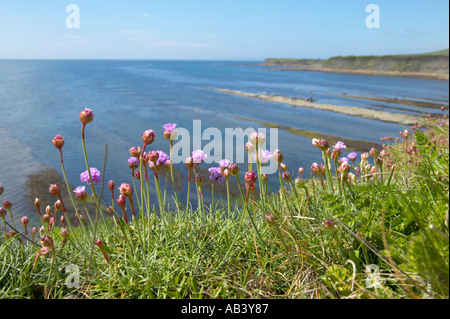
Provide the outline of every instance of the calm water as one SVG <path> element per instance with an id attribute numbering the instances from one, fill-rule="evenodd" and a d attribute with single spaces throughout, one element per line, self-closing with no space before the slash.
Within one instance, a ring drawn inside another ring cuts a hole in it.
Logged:
<path id="1" fill-rule="evenodd" d="M 148 129 L 153 129 L 158 137 L 150 149 L 168 151 L 168 142 L 162 136 L 164 123 L 174 122 L 192 132 L 193 120 L 202 120 L 202 128 L 215 127 L 224 132 L 225 128 L 257 128 L 262 126 L 256 122 L 237 119 L 236 116 L 327 134 L 340 136 L 344 139 L 357 139 L 379 142 L 380 137 L 397 135 L 401 129 L 398 125 L 311 109 L 295 107 L 220 93 L 209 89 L 213 87 L 260 93 L 267 90 L 271 94 L 312 96 L 319 103 L 354 106 L 411 114 L 417 110 L 411 106 L 345 98 L 340 95 L 368 96 L 368 92 L 376 92 L 376 96 L 441 102 L 449 104 L 449 82 L 419 79 L 305 72 L 279 72 L 255 65 L 261 62 L 185 61 L 4 61 L 0 62 L 0 181 L 6 189 L 0 200 L 10 199 L 16 216 L 31 215 L 28 205 L 24 203 L 23 194 L 27 174 L 49 167 L 61 172 L 58 152 L 50 141 L 57 133 L 65 137 L 64 158 L 69 181 L 74 186 L 82 185 L 78 177 L 85 167 L 81 146 L 79 113 L 87 107 L 94 111 L 95 120 L 87 126 L 87 150 L 91 166 L 102 169 L 104 144 L 108 145 L 107 169 L 103 177 L 106 181 L 112 179 L 118 184 L 125 182 L 131 183 L 130 170 L 127 165 L 128 149 L 132 146 L 142 146 L 141 134 Z M 312 147 L 310 139 L 279 130 L 278 146 L 284 152 L 286 165 L 295 173 L 300 165 L 308 169 L 313 161 L 321 161 L 321 153 Z M 185 175 L 184 164 L 176 166 Z M 427 113 L 437 111 L 424 109 Z"/>

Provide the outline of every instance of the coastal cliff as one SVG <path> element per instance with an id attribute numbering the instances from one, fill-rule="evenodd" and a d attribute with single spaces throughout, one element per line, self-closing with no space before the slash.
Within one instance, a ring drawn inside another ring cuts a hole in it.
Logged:
<path id="1" fill-rule="evenodd" d="M 403 76 L 421 77 L 448 81 L 449 77 L 449 49 L 426 54 L 404 55 L 366 56 L 339 56 L 326 59 L 289 59 L 269 58 L 264 61 L 263 66 L 276 66 L 282 68 L 277 70 L 286 71 L 316 71 L 342 73 L 354 73 L 380 75 Z"/>

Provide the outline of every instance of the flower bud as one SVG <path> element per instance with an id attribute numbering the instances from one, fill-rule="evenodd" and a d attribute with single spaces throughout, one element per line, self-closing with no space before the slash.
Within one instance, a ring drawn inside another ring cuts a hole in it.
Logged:
<path id="1" fill-rule="evenodd" d="M 250 184 L 254 184 L 256 182 L 257 178 L 257 176 L 255 172 L 253 171 L 250 171 L 246 172 L 244 179 L 246 182 L 246 183 Z"/>
<path id="2" fill-rule="evenodd" d="M 28 217 L 24 216 L 26 217 L 22 217 L 21 222 L 24 227 L 26 227 L 28 225 L 29 221 Z"/>
<path id="3" fill-rule="evenodd" d="M 287 171 L 287 165 L 285 163 L 281 163 L 280 165 L 280 169 L 283 171 Z"/>
<path id="4" fill-rule="evenodd" d="M 335 226 L 334 222 L 330 219 L 328 219 L 324 221 L 324 224 L 327 230 L 331 231 L 334 230 Z"/>
<path id="5" fill-rule="evenodd" d="M 129 150 L 130 157 L 131 156 L 135 157 L 139 159 L 141 154 L 141 148 L 139 147 L 132 147 Z"/>
<path id="6" fill-rule="evenodd" d="M 230 171 L 231 175 L 236 176 L 237 176 L 240 170 L 239 166 L 235 163 L 231 163 L 229 166 Z"/>
<path id="7" fill-rule="evenodd" d="M 282 176 L 283 180 L 288 181 L 292 180 L 291 179 L 291 177 L 289 173 L 289 172 L 283 172 Z"/>
<path id="8" fill-rule="evenodd" d="M 121 194 L 121 196 L 120 194 L 116 201 L 119 206 L 119 207 L 124 208 L 125 208 L 126 201 L 126 197 L 125 196 Z"/>
<path id="9" fill-rule="evenodd" d="M 35 228 L 34 226 L 31 231 L 31 235 L 34 236 L 36 234 L 37 230 L 36 226 Z"/>
<path id="10" fill-rule="evenodd" d="M 46 214 L 51 215 L 52 210 L 50 205 L 47 205 L 45 211 Z"/>
<path id="11" fill-rule="evenodd" d="M 3 203 L 3 207 L 8 210 L 10 210 L 12 206 L 11 202 L 7 200 L 6 199 Z"/>
<path id="12" fill-rule="evenodd" d="M 59 134 L 55 136 L 56 137 L 52 139 L 52 141 L 53 143 L 56 148 L 61 149 L 63 147 L 64 143 L 64 138 L 60 135 Z"/>
<path id="13" fill-rule="evenodd" d="M 361 156 L 361 160 L 363 161 L 367 161 L 369 157 L 369 153 L 362 153 Z"/>
<path id="14" fill-rule="evenodd" d="M 140 172 L 141 171 L 137 170 L 134 172 L 135 177 L 139 180 L 140 180 Z"/>
<path id="15" fill-rule="evenodd" d="M 155 134 L 153 130 L 149 129 L 150 130 L 145 131 L 142 136 L 142 141 L 143 139 L 144 144 L 149 145 L 153 143 L 155 138 Z"/>
<path id="16" fill-rule="evenodd" d="M 267 182 L 269 177 L 268 178 L 268 174 L 263 174 L 261 175 L 261 179 L 265 184 Z"/>
<path id="17" fill-rule="evenodd" d="M 47 213 L 43 215 L 42 218 L 42 219 L 45 224 L 48 224 L 51 216 L 49 215 L 51 214 L 47 214 Z"/>
<path id="18" fill-rule="evenodd" d="M 159 153 L 156 151 L 150 151 L 148 154 L 148 160 L 151 162 L 156 163 L 158 161 L 159 157 Z"/>
<path id="19" fill-rule="evenodd" d="M 56 211 L 59 211 L 62 207 L 61 201 L 59 200 L 58 200 L 54 203 L 54 207 Z"/>
<path id="20" fill-rule="evenodd" d="M 40 199 L 39 198 L 35 198 L 34 203 L 34 204 L 36 207 L 40 207 L 41 203 Z"/>
<path id="21" fill-rule="evenodd" d="M 65 239 L 68 239 L 70 235 L 68 230 L 66 228 L 62 228 L 60 232 L 62 237 Z"/>
<path id="22" fill-rule="evenodd" d="M 111 192 L 113 192 L 115 187 L 115 184 L 113 180 L 110 180 L 108 183 L 108 187 Z"/>
<path id="23" fill-rule="evenodd" d="M 377 156 L 377 150 L 375 148 L 371 148 L 369 154 L 370 152 L 370 155 L 374 158 L 378 157 Z"/>
<path id="24" fill-rule="evenodd" d="M 85 125 L 93 121 L 94 117 L 93 111 L 87 108 L 81 112 L 80 115 L 80 121 L 81 121 L 83 125 Z"/>
<path id="25" fill-rule="evenodd" d="M 0 208 L 0 216 L 1 218 L 5 218 L 7 214 L 7 212 L 5 208 L 1 207 Z"/>
<path id="26" fill-rule="evenodd" d="M 245 145 L 245 149 L 248 153 L 252 153 L 254 152 L 256 148 L 254 144 L 252 144 L 249 140 Z"/>
<path id="27" fill-rule="evenodd" d="M 189 169 L 193 167 L 194 166 L 194 162 L 192 156 L 191 156 L 187 158 L 186 157 L 185 164 L 188 169 Z"/>
<path id="28" fill-rule="evenodd" d="M 114 215 L 114 208 L 111 206 L 110 205 L 107 209 L 107 212 L 112 215 Z"/>
<path id="29" fill-rule="evenodd" d="M 39 232 L 42 236 L 45 232 L 45 230 L 44 226 L 41 226 L 39 230 Z"/>
<path id="30" fill-rule="evenodd" d="M 60 195 L 60 188 L 58 184 L 51 184 L 49 188 L 49 190 L 50 194 L 55 195 Z"/>
<path id="31" fill-rule="evenodd" d="M 0 194 L 1 196 L 4 191 L 4 188 L 2 184 L 0 182 Z"/>
<path id="32" fill-rule="evenodd" d="M 132 188 L 129 184 L 124 183 L 123 182 L 119 188 L 120 194 L 121 194 L 129 198 L 132 197 L 133 193 L 133 189 Z"/>
<path id="33" fill-rule="evenodd" d="M 278 149 L 273 152 L 273 158 L 275 159 L 276 163 L 280 164 L 283 160 L 283 156 L 282 152 Z"/>
<path id="34" fill-rule="evenodd" d="M 200 186 L 202 185 L 204 178 L 201 174 L 197 174 L 195 177 L 195 183 Z"/>
<path id="35" fill-rule="evenodd" d="M 42 245 L 51 249 L 54 250 L 54 244 L 52 238 L 49 236 L 45 235 L 41 237 L 41 243 Z"/>

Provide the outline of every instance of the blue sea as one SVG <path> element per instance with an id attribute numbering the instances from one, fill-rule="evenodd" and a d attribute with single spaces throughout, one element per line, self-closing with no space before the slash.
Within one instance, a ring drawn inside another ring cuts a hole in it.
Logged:
<path id="1" fill-rule="evenodd" d="M 118 185 L 123 182 L 132 183 L 127 160 L 129 156 L 128 149 L 133 146 L 142 146 L 141 134 L 148 129 L 153 129 L 157 135 L 155 142 L 147 149 L 169 151 L 168 141 L 164 139 L 162 125 L 169 122 L 192 131 L 193 120 L 201 120 L 202 129 L 217 128 L 224 134 L 226 128 L 261 128 L 261 122 L 273 123 L 281 126 L 316 132 L 318 137 L 322 134 L 338 136 L 344 141 L 352 139 L 380 142 L 380 137 L 397 135 L 403 129 L 399 125 L 330 112 L 281 104 L 218 92 L 210 88 L 221 88 L 256 93 L 264 92 L 295 97 L 303 96 L 312 97 L 317 103 L 352 106 L 380 110 L 386 112 L 420 115 L 414 106 L 347 98 L 343 96 L 382 97 L 435 102 L 449 105 L 449 82 L 401 77 L 392 77 L 312 72 L 283 72 L 262 66 L 260 61 L 72 61 L 66 60 L 48 61 L 0 60 L 0 181 L 6 190 L 0 197 L 1 202 L 8 199 L 12 202 L 14 216 L 34 216 L 34 206 L 25 201 L 25 186 L 28 174 L 51 167 L 62 173 L 58 152 L 51 140 L 58 133 L 65 138 L 63 153 L 68 180 L 75 187 L 83 184 L 80 180 L 80 173 L 86 169 L 82 151 L 79 115 L 84 108 L 93 109 L 95 120 L 86 129 L 87 149 L 90 165 L 102 169 L 105 143 L 108 147 L 107 166 L 102 175 L 106 183 L 111 179 Z M 278 148 L 283 151 L 286 163 L 294 178 L 299 167 L 304 166 L 308 176 L 311 163 L 321 161 L 321 153 L 311 145 L 311 140 L 280 128 L 278 132 Z M 186 175 L 185 164 L 176 164 L 177 169 Z M 438 109 L 425 109 L 425 113 L 441 113 Z M 245 171 L 245 165 L 241 165 L 241 171 Z M 181 192 L 180 197 L 185 198 L 185 193 Z M 205 169 L 214 165 L 203 165 Z M 210 142 L 205 140 L 202 146 Z M 277 182 L 275 174 L 272 179 Z"/>

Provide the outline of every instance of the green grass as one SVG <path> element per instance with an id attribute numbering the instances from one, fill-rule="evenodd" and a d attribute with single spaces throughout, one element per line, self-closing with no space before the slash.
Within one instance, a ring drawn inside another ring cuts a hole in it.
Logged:
<path id="1" fill-rule="evenodd" d="M 341 184 L 332 168 L 333 179 L 315 177 L 307 179 L 285 180 L 274 175 L 270 179 L 281 180 L 282 192 L 275 191 L 254 201 L 252 195 L 246 204 L 233 206 L 229 212 L 226 203 L 219 202 L 202 210 L 194 205 L 180 213 L 165 211 L 158 217 L 155 209 L 140 209 L 138 218 L 125 223 L 119 212 L 98 222 L 94 238 L 94 225 L 72 231 L 68 242 L 61 248 L 62 238 L 58 228 L 47 234 L 53 238 L 55 252 L 54 259 L 50 253 L 34 259 L 42 245 L 35 239 L 33 243 L 22 234 L 0 238 L 0 298 L 190 298 L 349 298 L 354 299 L 387 298 L 403 299 L 418 298 L 449 298 L 448 183 L 448 125 L 440 126 L 432 117 L 406 139 L 385 146 L 386 154 L 376 172 L 365 174 L 359 172 L 357 181 L 345 178 Z M 101 238 L 108 262 L 99 247 L 91 245 Z M 349 173 L 356 174 L 357 160 Z M 311 146 L 311 152 L 321 152 Z M 288 168 L 291 173 L 298 168 Z M 74 213 L 69 207 L 67 214 Z"/>

